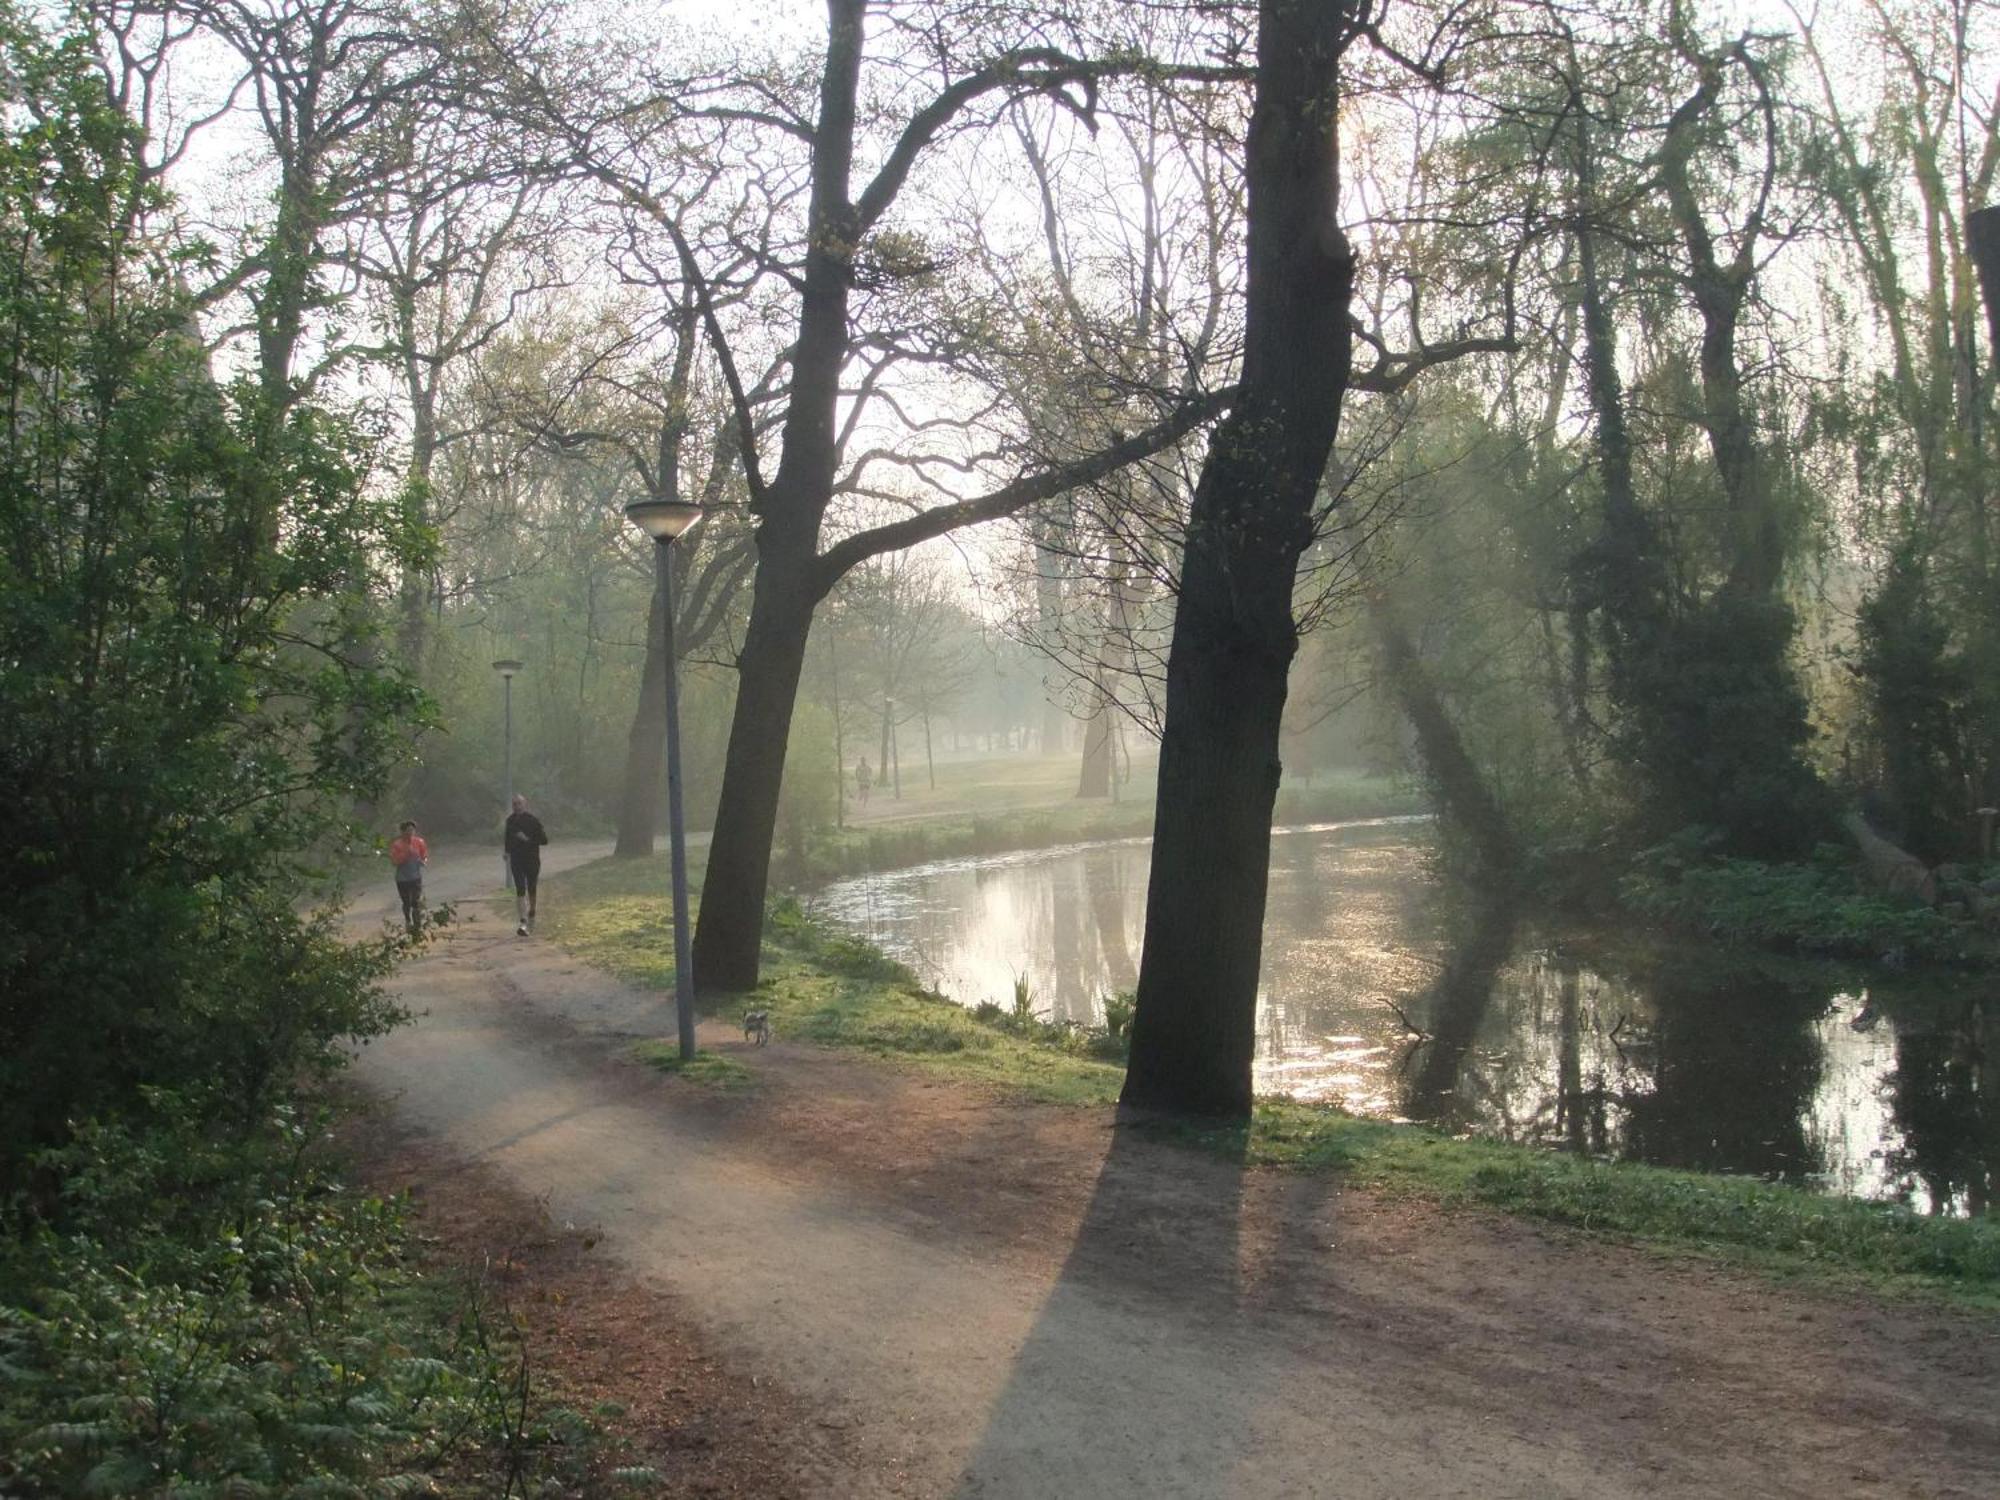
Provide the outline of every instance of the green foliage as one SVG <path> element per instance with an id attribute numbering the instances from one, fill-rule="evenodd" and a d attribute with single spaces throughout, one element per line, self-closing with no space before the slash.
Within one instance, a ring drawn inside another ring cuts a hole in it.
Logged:
<path id="1" fill-rule="evenodd" d="M 1129 1043 L 1131 1024 L 1136 1012 L 1136 994 L 1131 991 L 1122 991 L 1112 995 L 1106 996 L 1103 1001 L 1104 1025 L 1107 1036 L 1122 1045 Z"/>
<path id="2" fill-rule="evenodd" d="M 316 1160 L 309 1125 L 283 1112 L 257 1136 L 219 1147 L 190 1110 L 140 1133 L 111 1126 L 84 1132 L 66 1149 L 66 1229 L 11 1223 L 0 1267 L 0 1489 L 25 1496 L 132 1495 L 244 1496 L 450 1494 L 454 1472 L 483 1472 L 475 1494 L 523 1493 L 523 1477 L 573 1469 L 590 1429 L 537 1408 L 528 1394 L 512 1322 L 478 1284 L 424 1273 L 401 1206 L 344 1190 Z"/>
<path id="3" fill-rule="evenodd" d="M 1619 886 L 1626 903 L 1641 913 L 1732 941 L 1797 948 L 1811 952 L 1872 958 L 1895 951 L 1911 957 L 1949 960 L 1964 956 L 1969 935 L 1931 908 L 1864 891 L 1840 848 L 1824 845 L 1812 863 L 1780 864 L 1713 856 L 1719 838 L 1710 830 L 1694 829 L 1643 854 Z"/>
<path id="4" fill-rule="evenodd" d="M 1028 976 L 1024 973 L 1014 975 L 1011 1018 L 1016 1026 L 1022 1026 L 1034 1020 L 1034 995 Z"/>
<path id="5" fill-rule="evenodd" d="M 368 989 L 386 956 L 341 951 L 326 924 L 294 913 L 295 857 L 334 827 L 341 809 L 379 786 L 390 746 L 417 718 L 417 700 L 401 680 L 365 666 L 367 626 L 353 603 L 401 544 L 393 504 L 370 499 L 362 459 L 371 437 L 344 416 L 303 403 L 268 413 L 254 382 L 218 387 L 151 219 L 162 204 L 140 168 L 138 132 L 110 103 L 87 41 L 51 42 L 10 10 L 0 13 L 0 51 L 22 107 L 0 124 L 0 337 L 6 440 L 0 447 L 0 778 L 9 795 L 8 853 L 0 874 L 0 1190 L 21 1185 L 33 1150 L 61 1142 L 75 1119 L 145 1109 L 145 1090 L 162 1087 L 240 1120 L 258 1118 L 295 1071 L 329 1064 L 338 1038 L 379 1032 L 393 1015 Z"/>
<path id="6" fill-rule="evenodd" d="M 1699 825 L 1720 830 L 1729 852 L 1763 859 L 1804 854 L 1833 828 L 1833 801 L 1805 759 L 1810 734 L 1804 697 L 1788 659 L 1796 622 L 1784 604 L 1744 599 L 1725 591 L 1703 604 L 1689 604 L 1671 616 L 1631 620 L 1613 688 L 1624 716 L 1622 742 L 1641 779 L 1644 832 L 1654 837 L 1684 826 Z"/>
<path id="7" fill-rule="evenodd" d="M 1964 780 L 1969 761 L 1963 732 L 1973 676 L 1963 655 L 1953 650 L 1949 630 L 1932 595 L 1931 579 L 1912 547 L 1904 547 L 1893 558 L 1876 592 L 1859 610 L 1855 669 L 1862 683 L 1887 792 L 1887 822 L 1898 843 L 1930 863 L 1965 851 L 1971 829 L 1964 815 Z"/>

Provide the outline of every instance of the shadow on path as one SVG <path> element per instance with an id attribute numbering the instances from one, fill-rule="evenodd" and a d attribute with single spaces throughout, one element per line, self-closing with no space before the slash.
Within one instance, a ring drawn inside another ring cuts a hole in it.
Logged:
<path id="1" fill-rule="evenodd" d="M 1166 1496 L 1222 1495 L 1258 1427 L 1256 1383 L 1199 1356 L 1199 1345 L 1230 1339 L 1244 1293 L 1242 1219 L 1245 1177 L 1240 1159 L 1187 1157 L 1142 1125 L 1121 1120 L 1066 1260 L 1010 1370 L 954 1493 L 964 1497 L 1087 1496 L 1093 1477 L 1119 1471 L 1131 1477 L 1121 1493 Z M 1212 1443 L 1220 1413 L 1230 1413 L 1234 1442 Z M 1182 1170 L 1162 1172 L 1161 1155 L 1174 1151 Z"/>

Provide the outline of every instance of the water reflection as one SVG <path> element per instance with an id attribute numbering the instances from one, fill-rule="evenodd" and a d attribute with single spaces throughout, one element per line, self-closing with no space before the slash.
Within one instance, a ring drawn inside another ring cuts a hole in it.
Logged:
<path id="1" fill-rule="evenodd" d="M 1901 1031 L 1895 1038 L 1896 1064 L 1889 1096 L 1889 1111 L 1900 1130 L 1900 1142 L 1887 1158 L 1887 1177 L 1910 1185 L 1936 1212 L 1987 1213 L 1995 1191 L 1995 1169 L 2000 1160 L 2000 1035 L 1993 1004 L 1983 997 L 1954 1008 L 1954 1015 L 1933 1029 Z"/>
<path id="2" fill-rule="evenodd" d="M 1468 905 L 1429 869 L 1422 828 L 1400 819 L 1284 832 L 1274 840 L 1255 1066 L 1259 1090 L 1334 1102 L 1361 1114 L 1425 1120 L 1448 1130 L 1706 1170 L 1755 1174 L 1954 1213 L 1985 1212 L 2000 1159 L 2000 1020 L 1977 986 L 1932 983 L 1885 990 L 1869 975 L 1705 951 L 1694 945 L 1636 949 L 1603 933 L 1553 933 L 1506 907 Z M 941 864 L 844 882 L 821 893 L 820 910 L 913 964 L 931 984 L 964 1003 L 1011 1003 L 1017 978 L 1030 986 L 1038 1014 L 1091 1025 L 1102 1017 L 1102 998 L 1134 985 L 1150 855 L 1145 839 Z"/>

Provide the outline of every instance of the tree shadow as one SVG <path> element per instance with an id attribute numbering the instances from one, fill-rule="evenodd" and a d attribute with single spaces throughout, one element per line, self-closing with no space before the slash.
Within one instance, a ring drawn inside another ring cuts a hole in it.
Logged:
<path id="1" fill-rule="evenodd" d="M 953 1494 L 960 1496 L 1087 1496 L 1106 1473 L 1122 1474 L 1121 1493 L 1224 1493 L 1238 1469 L 1264 1393 L 1256 1358 L 1244 1358 L 1244 1303 L 1257 1295 L 1256 1276 L 1244 1267 L 1269 1247 L 1246 1243 L 1245 1133 L 1230 1132 L 1218 1153 L 1192 1151 L 1162 1122 L 1123 1117 L 1061 1270 L 1019 1352 Z M 1317 1212 L 1331 1190 L 1323 1183 L 1305 1199 L 1286 1197 L 1278 1217 Z M 1214 1442 L 1217 1430 L 1236 1430 L 1245 1441 Z M 1282 1221 L 1258 1231 L 1286 1232 Z"/>

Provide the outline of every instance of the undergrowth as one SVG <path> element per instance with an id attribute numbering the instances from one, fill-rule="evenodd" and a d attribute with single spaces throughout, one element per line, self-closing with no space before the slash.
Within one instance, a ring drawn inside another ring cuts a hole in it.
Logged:
<path id="1" fill-rule="evenodd" d="M 179 1500 L 255 1500 L 259 1497 L 625 1493 L 644 1480 L 639 1470 L 594 1489 L 584 1482 L 602 1465 L 591 1420 L 545 1401 L 531 1381 L 512 1316 L 482 1279 L 426 1266 L 403 1205 L 347 1189 L 316 1149 L 321 1121 L 285 1107 L 255 1136 L 220 1143 L 168 1124 L 140 1134 L 124 1127 L 84 1128 L 66 1151 L 64 1224 L 8 1223 L 0 1254 L 0 1493 L 24 1496 L 172 1496 Z"/>
<path id="2" fill-rule="evenodd" d="M 1646 852 L 1619 885 L 1624 904 L 1643 916 L 1728 941 L 1854 958 L 1951 962 L 1995 956 L 1990 939 L 1928 906 L 1863 890 L 1844 851 L 1827 845 L 1812 862 L 1780 864 L 1707 855 L 1698 832 Z"/>

